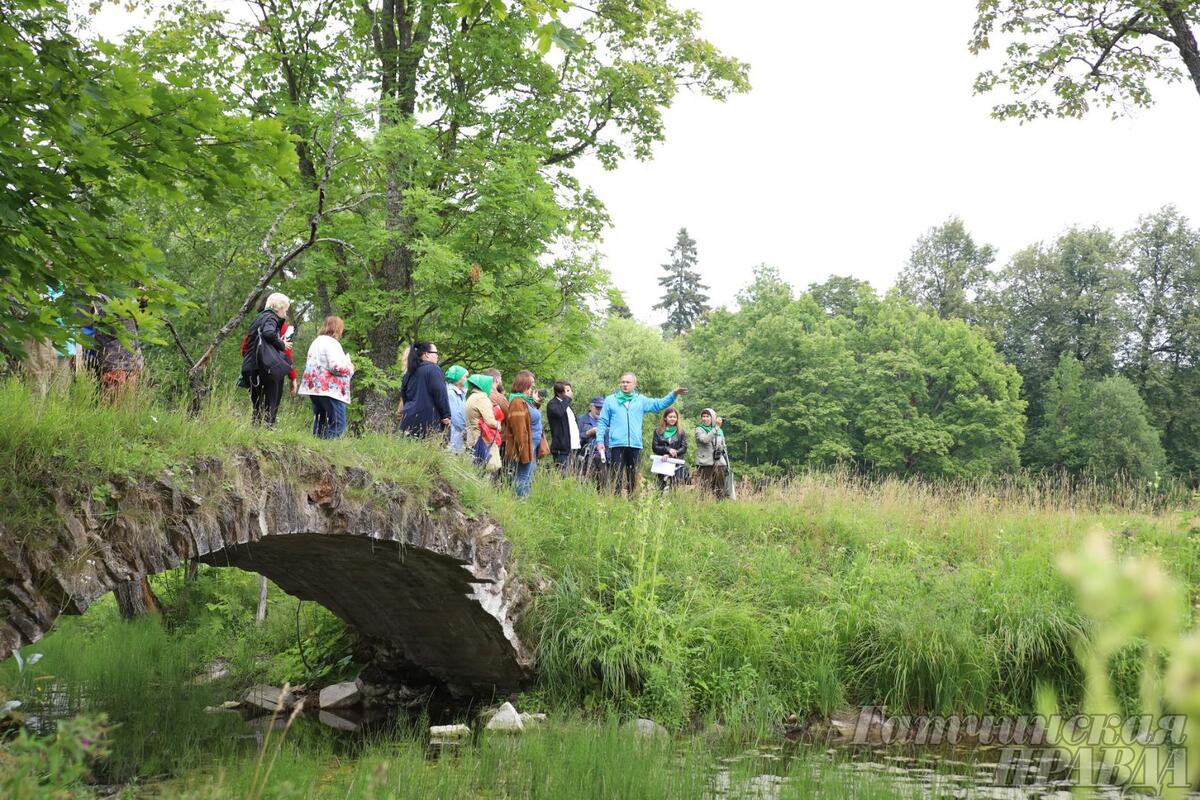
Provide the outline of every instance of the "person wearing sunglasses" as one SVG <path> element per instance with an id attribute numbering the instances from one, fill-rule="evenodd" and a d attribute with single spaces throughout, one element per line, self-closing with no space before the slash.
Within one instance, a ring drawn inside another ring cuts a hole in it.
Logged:
<path id="1" fill-rule="evenodd" d="M 420 437 L 441 435 L 450 424 L 451 414 L 444 375 L 438 365 L 439 353 L 435 344 L 427 341 L 417 341 L 409 350 L 406 372 L 401 387 L 403 406 L 400 428 L 406 434 Z"/>

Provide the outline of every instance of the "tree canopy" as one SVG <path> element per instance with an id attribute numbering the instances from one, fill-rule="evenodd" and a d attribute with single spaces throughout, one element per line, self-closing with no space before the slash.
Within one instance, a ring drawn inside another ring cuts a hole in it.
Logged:
<path id="1" fill-rule="evenodd" d="M 1020 398 L 1020 378 L 1015 369 L 1004 363 L 984 336 L 961 321 L 932 317 L 898 296 L 879 300 L 870 292 L 838 282 L 859 297 L 851 314 L 828 313 L 828 293 L 819 290 L 796 297 L 773 269 L 760 269 L 750 287 L 740 295 L 737 310 L 719 309 L 686 340 L 691 387 L 701 404 L 714 406 L 726 419 L 731 450 L 747 462 L 779 470 L 843 462 L 874 470 L 904 474 L 978 476 L 1016 467 L 1024 432 L 1024 402 Z"/>
<path id="2" fill-rule="evenodd" d="M 0 318 L 0 348 L 18 353 L 26 339 L 49 339 L 61 344 L 83 321 L 76 316 L 102 295 L 110 311 L 123 315 L 141 315 L 138 299 L 148 302 L 151 313 L 185 301 L 178 285 L 166 278 L 162 252 L 155 248 L 147 221 L 130 211 L 126 199 L 140 195 L 162 207 L 192 196 L 201 204 L 260 194 L 294 164 L 294 153 L 277 119 L 253 119 L 229 109 L 213 91 L 159 78 L 135 54 L 103 42 L 83 42 L 71 32 L 65 3 L 17 0 L 7 4 L 0 26 L 0 157 L 7 189 L 0 198 L 0 293 L 8 306 Z"/>
<path id="3" fill-rule="evenodd" d="M 1194 30 L 1200 25 L 1200 3 L 1190 0 L 978 0 L 971 50 L 978 55 L 992 48 L 994 38 L 1004 42 L 1004 59 L 998 68 L 983 70 L 975 80 L 976 93 L 1004 90 L 1012 97 L 994 106 L 993 115 L 1000 118 L 1079 117 L 1096 106 L 1115 109 L 1114 114 L 1153 104 L 1153 83 L 1189 80 L 1200 95 L 1200 55 Z"/>
<path id="4" fill-rule="evenodd" d="M 672 261 L 662 265 L 664 274 L 657 280 L 664 290 L 662 300 L 653 308 L 667 312 L 667 320 L 661 325 L 665 333 L 678 335 L 688 331 L 709 309 L 706 291 L 708 287 L 702 283 L 697 267 L 698 259 L 696 241 L 689 236 L 686 228 L 681 228 L 677 235 L 676 242 L 669 252 Z"/>

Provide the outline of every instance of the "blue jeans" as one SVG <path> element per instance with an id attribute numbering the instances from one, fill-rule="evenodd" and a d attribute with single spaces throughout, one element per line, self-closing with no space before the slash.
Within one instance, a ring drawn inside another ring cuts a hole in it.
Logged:
<path id="1" fill-rule="evenodd" d="M 313 432 L 318 438 L 331 439 L 339 438 L 346 431 L 346 403 L 332 398 L 314 395 L 310 397 L 314 415 Z"/>
<path id="2" fill-rule="evenodd" d="M 533 458 L 529 463 L 525 464 L 518 463 L 516 467 L 516 477 L 515 481 L 516 493 L 518 497 L 526 497 L 530 494 L 534 472 L 536 468 L 537 460 Z"/>

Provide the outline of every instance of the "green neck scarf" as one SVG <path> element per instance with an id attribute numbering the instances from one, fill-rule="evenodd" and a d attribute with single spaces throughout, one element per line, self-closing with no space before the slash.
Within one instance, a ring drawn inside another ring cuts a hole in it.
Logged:
<path id="1" fill-rule="evenodd" d="M 622 390 L 619 390 L 614 394 L 618 402 L 624 404 L 632 401 L 636 394 L 636 392 L 627 393 Z"/>
<path id="2" fill-rule="evenodd" d="M 678 432 L 677 426 L 673 426 L 663 429 L 662 435 L 664 438 L 669 440 L 674 438 Z"/>
<path id="3" fill-rule="evenodd" d="M 700 424 L 698 427 L 708 433 L 710 433 L 716 430 L 718 436 L 723 436 L 723 429 L 714 428 L 714 426 Z"/>
<path id="4" fill-rule="evenodd" d="M 508 395 L 508 399 L 510 402 L 518 398 L 530 403 L 530 398 L 527 394 L 518 392 L 513 392 Z"/>

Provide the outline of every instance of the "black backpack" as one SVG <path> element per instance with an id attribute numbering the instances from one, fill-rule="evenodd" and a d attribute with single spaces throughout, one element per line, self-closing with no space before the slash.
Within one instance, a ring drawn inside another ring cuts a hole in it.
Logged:
<path id="1" fill-rule="evenodd" d="M 243 375 L 258 372 L 265 373 L 275 379 L 281 379 L 290 373 L 291 365 L 284 353 L 269 344 L 263 342 L 263 328 L 267 319 L 266 314 L 274 316 L 274 312 L 268 310 L 259 315 L 255 320 L 249 331 L 246 351 L 243 357 L 242 371 Z"/>

